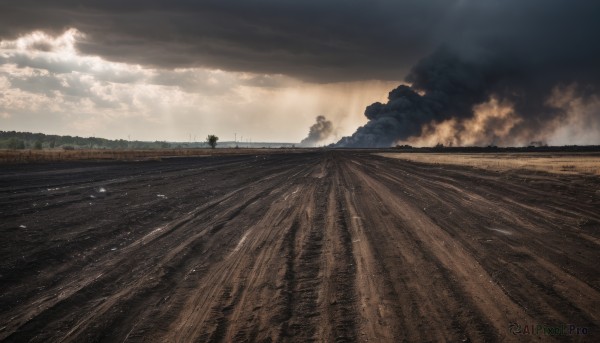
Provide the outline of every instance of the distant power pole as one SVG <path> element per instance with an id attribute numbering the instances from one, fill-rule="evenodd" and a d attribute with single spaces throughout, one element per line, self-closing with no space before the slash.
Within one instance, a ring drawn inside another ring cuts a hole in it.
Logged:
<path id="1" fill-rule="evenodd" d="M 234 133 L 234 143 L 237 142 L 237 133 Z"/>

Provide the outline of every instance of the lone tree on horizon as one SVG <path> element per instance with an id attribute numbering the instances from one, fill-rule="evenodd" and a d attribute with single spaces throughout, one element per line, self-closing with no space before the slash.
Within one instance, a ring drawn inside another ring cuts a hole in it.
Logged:
<path id="1" fill-rule="evenodd" d="M 218 139 L 220 139 L 217 136 L 213 135 L 208 135 L 207 139 L 206 140 L 209 145 L 214 149 L 216 147 Z"/>

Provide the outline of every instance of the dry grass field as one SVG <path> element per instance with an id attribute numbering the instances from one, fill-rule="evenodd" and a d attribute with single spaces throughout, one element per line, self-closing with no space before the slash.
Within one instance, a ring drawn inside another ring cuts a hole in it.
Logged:
<path id="1" fill-rule="evenodd" d="M 224 155 L 257 154 L 290 152 L 295 149 L 277 149 L 273 148 L 253 149 L 248 149 L 244 148 L 240 149 L 228 148 L 218 149 L 196 148 L 194 149 L 149 149 L 145 150 L 129 149 L 79 149 L 71 150 L 55 149 L 33 150 L 29 149 L 25 150 L 16 150 L 0 149 L 0 163 L 17 163 L 40 162 L 66 161 L 89 160 L 120 160 L 124 161 L 139 160 L 159 160 L 165 157 L 203 156 Z"/>
<path id="2" fill-rule="evenodd" d="M 450 154 L 446 153 L 379 153 L 380 156 L 401 159 L 409 161 L 451 165 L 461 165 L 484 169 L 499 171 L 505 171 L 515 169 L 521 169 L 535 171 L 541 171 L 558 174 L 587 174 L 600 175 L 600 153 L 454 153 Z"/>

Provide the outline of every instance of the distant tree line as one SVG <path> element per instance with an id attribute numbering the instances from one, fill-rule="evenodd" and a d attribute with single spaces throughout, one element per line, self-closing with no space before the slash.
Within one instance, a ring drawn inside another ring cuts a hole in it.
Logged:
<path id="1" fill-rule="evenodd" d="M 0 149 L 51 149 L 55 148 L 70 149 L 157 149 L 178 148 L 187 147 L 184 145 L 176 145 L 163 141 L 146 142 L 142 141 L 112 140 L 94 137 L 89 137 L 50 135 L 39 133 L 8 131 L 0 131 Z"/>

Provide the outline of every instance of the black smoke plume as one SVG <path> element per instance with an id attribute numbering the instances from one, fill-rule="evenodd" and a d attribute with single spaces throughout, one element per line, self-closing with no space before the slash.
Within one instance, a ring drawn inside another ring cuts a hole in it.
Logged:
<path id="1" fill-rule="evenodd" d="M 462 61 L 447 50 L 443 49 L 416 65 L 406 79 L 413 86 L 401 85 L 389 93 L 387 103 L 376 102 L 366 108 L 365 115 L 369 120 L 367 124 L 359 128 L 352 136 L 343 138 L 335 145 L 346 147 L 390 147 L 397 141 L 420 135 L 424 125 L 433 122 L 440 122 L 453 117 L 467 117 L 472 115 L 472 105 L 485 101 L 488 92 L 485 86 L 486 81 L 480 67 Z"/>
<path id="2" fill-rule="evenodd" d="M 370 120 L 350 136 L 343 138 L 333 146 L 344 147 L 387 147 L 426 134 L 424 130 L 450 120 L 454 120 L 455 141 L 460 142 L 460 136 L 470 134 L 461 124 L 474 117 L 474 107 L 494 99 L 512 105 L 512 110 L 516 119 L 509 131 L 498 137 L 491 134 L 486 139 L 490 142 L 526 142 L 542 139 L 556 130 L 569 118 L 566 109 L 552 103 L 549 99 L 557 87 L 575 89 L 574 96 L 583 101 L 599 101 L 596 95 L 600 81 L 599 73 L 590 61 L 590 56 L 582 56 L 581 52 L 573 51 L 571 56 L 561 51 L 562 60 L 554 54 L 545 59 L 540 56 L 524 56 L 506 51 L 496 51 L 484 55 L 470 56 L 445 48 L 441 48 L 415 65 L 404 80 L 410 85 L 401 85 L 389 93 L 388 102 L 384 104 L 377 102 L 367 107 L 364 114 Z M 497 121 L 489 120 L 483 123 L 483 132 L 492 132 Z M 600 115 L 591 113 L 585 120 L 600 124 Z"/>
<path id="3" fill-rule="evenodd" d="M 307 137 L 301 141 L 300 145 L 308 147 L 314 146 L 330 137 L 334 133 L 333 123 L 325 118 L 322 114 L 316 117 L 316 123 L 311 126 Z"/>

